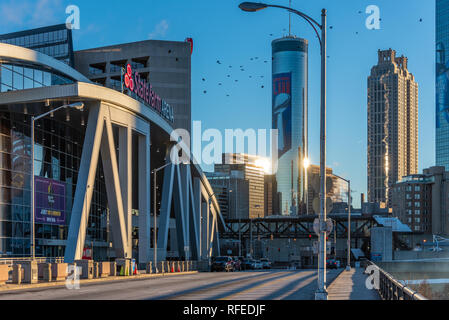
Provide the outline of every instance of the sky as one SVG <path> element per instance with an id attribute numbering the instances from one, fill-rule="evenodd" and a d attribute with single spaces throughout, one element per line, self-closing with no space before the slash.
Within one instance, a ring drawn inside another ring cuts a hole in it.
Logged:
<path id="1" fill-rule="evenodd" d="M 224 133 L 224 129 L 270 129 L 272 104 L 271 91 L 271 41 L 288 33 L 288 12 L 272 8 L 255 13 L 242 12 L 238 7 L 240 0 L 136 0 L 132 1 L 104 0 L 89 1 L 83 0 L 1 0 L 0 34 L 66 22 L 66 6 L 75 5 L 80 9 L 80 29 L 73 32 L 75 50 L 150 39 L 183 41 L 188 37 L 193 38 L 194 48 L 192 59 L 192 121 L 202 121 L 202 129 L 216 128 Z M 339 175 L 351 180 L 355 207 L 360 207 L 360 194 L 367 192 L 367 78 L 373 65 L 377 64 L 377 50 L 390 48 L 409 58 L 409 68 L 419 85 L 419 171 L 435 164 L 435 4 L 433 0 L 301 0 L 292 0 L 292 6 L 319 21 L 322 8 L 327 8 L 328 15 L 328 53 L 327 164 Z M 309 40 L 309 151 L 311 163 L 319 165 L 320 81 L 320 60 L 319 43 L 311 27 L 297 16 L 292 16 L 292 34 Z M 369 16 L 365 11 L 370 4 L 380 8 L 381 25 L 379 30 L 368 30 L 364 23 Z M 288 6 L 290 0 L 267 0 L 266 3 Z M 204 165 L 203 170 L 212 171 L 212 167 Z"/>

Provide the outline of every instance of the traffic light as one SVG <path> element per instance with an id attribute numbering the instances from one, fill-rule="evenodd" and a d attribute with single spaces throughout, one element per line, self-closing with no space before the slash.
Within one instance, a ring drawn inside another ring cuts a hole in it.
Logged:
<path id="1" fill-rule="evenodd" d="M 312 235 L 310 233 L 308 237 L 310 241 L 311 239 L 312 241 Z"/>

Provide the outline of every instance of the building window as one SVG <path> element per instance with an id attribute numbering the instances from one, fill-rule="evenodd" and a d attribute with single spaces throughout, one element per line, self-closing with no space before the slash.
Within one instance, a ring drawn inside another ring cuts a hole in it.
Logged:
<path id="1" fill-rule="evenodd" d="M 415 199 L 418 200 L 420 199 L 420 194 L 415 194 Z"/>
<path id="2" fill-rule="evenodd" d="M 420 207 L 420 202 L 415 202 L 415 207 L 419 207 L 418 208 Z"/>
<path id="3" fill-rule="evenodd" d="M 415 215 L 420 215 L 420 210 L 415 210 Z"/>
<path id="4" fill-rule="evenodd" d="M 415 191 L 419 192 L 421 188 L 419 187 L 421 186 L 415 186 Z"/>

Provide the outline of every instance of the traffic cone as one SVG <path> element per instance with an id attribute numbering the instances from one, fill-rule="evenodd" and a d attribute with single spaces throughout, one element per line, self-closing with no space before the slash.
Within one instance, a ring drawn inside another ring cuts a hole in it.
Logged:
<path id="1" fill-rule="evenodd" d="M 174 264 L 172 264 L 171 269 L 171 273 L 174 273 Z"/>
<path id="2" fill-rule="evenodd" d="M 124 276 L 124 269 L 122 265 L 120 271 L 120 276 Z"/>
<path id="3" fill-rule="evenodd" d="M 181 272 L 180 265 L 178 261 L 177 268 L 178 266 L 178 271 L 176 272 Z"/>

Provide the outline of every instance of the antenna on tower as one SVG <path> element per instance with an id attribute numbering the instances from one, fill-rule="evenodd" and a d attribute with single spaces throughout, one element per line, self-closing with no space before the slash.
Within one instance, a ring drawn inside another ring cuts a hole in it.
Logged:
<path id="1" fill-rule="evenodd" d="M 291 13 L 289 10 L 289 36 L 291 36 Z M 292 0 L 289 0 L 289 7 L 291 10 L 291 4 Z"/>

